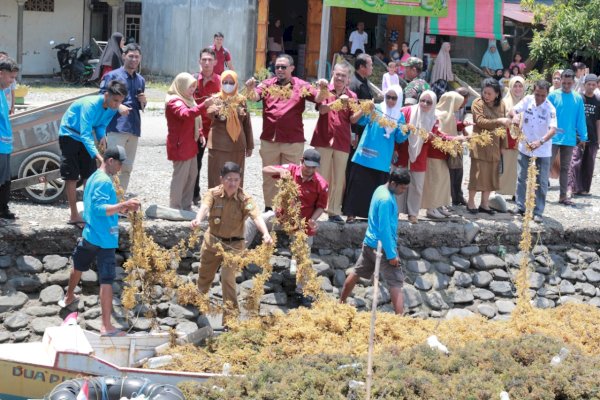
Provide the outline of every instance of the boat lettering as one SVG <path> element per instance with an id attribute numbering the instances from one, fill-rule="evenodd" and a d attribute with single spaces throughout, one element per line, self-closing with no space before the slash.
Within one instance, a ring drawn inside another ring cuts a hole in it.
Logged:
<path id="1" fill-rule="evenodd" d="M 12 368 L 12 373 L 14 377 L 22 377 L 26 379 L 29 379 L 44 382 L 54 383 L 59 382 L 63 382 L 70 378 L 45 371 L 29 369 L 30 368 L 24 368 L 20 366 L 16 366 Z"/>

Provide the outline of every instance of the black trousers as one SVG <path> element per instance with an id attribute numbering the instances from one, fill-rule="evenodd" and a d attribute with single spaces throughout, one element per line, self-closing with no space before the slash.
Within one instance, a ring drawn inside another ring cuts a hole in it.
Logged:
<path id="1" fill-rule="evenodd" d="M 5 213 L 9 211 L 8 205 L 10 194 L 10 190 L 11 182 L 9 179 L 8 181 L 1 185 L 0 186 L 0 213 Z"/>
<path id="2" fill-rule="evenodd" d="M 449 169 L 450 175 L 450 182 L 452 202 L 455 203 L 462 202 L 464 198 L 463 195 L 462 188 L 463 172 L 463 168 L 459 168 L 455 169 Z"/>

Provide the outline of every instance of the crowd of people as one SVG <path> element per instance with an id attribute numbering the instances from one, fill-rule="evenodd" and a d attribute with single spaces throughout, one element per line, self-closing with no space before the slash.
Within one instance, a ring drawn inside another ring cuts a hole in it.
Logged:
<path id="1" fill-rule="evenodd" d="M 422 209 L 431 220 L 448 218 L 451 206 L 466 206 L 467 213 L 495 214 L 489 200 L 492 193 L 515 197 L 515 212 L 524 213 L 527 169 L 530 158 L 535 156 L 539 170 L 534 221 L 542 222 L 552 157 L 560 161 L 560 204 L 573 206 L 572 195 L 589 195 L 596 151 L 600 103 L 598 99 L 598 77 L 592 74 L 578 76 L 571 70 L 562 71 L 553 79 L 554 89 L 544 80 L 536 81 L 531 95 L 526 95 L 526 81 L 518 74 L 510 78 L 504 94 L 500 81 L 492 76 L 482 81 L 481 96 L 471 103 L 473 122 L 463 120 L 470 93 L 465 87 L 451 90 L 448 82 L 453 80 L 449 43 L 443 43 L 432 70 L 431 85 L 423 77 L 423 60 L 410 55 L 404 42 L 401 52 L 394 48 L 380 97 L 370 89 L 373 59 L 363 51 L 368 39 L 362 24 L 350 37 L 350 47 L 355 55 L 353 70 L 345 58 L 333 66 L 331 83 L 321 78 L 314 85 L 294 76 L 294 58 L 282 53 L 274 59 L 274 76 L 258 83 L 253 77 L 246 81 L 244 94 L 221 33 L 214 34 L 214 44 L 199 51 L 199 72 L 192 74 L 183 71 L 173 79 L 164 101 L 167 124 L 167 155 L 173 166 L 169 200 L 170 208 L 189 211 L 201 203 L 194 227 L 208 217 L 209 225 L 203 246 L 198 288 L 206 293 L 223 258 L 216 255 L 215 243 L 226 243 L 230 249 L 240 250 L 252 242 L 248 232 L 261 231 L 263 240 L 270 243 L 269 227 L 275 215 L 286 210 L 273 210 L 277 178 L 288 177 L 297 182 L 305 231 L 311 238 L 318 230 L 317 220 L 325 212 L 330 222 L 348 224 L 367 218 L 368 228 L 364 245 L 372 250 L 378 239 L 384 243 L 385 258 L 384 275 L 398 287 L 403 279 L 394 269 L 398 262 L 394 244 L 399 213 L 406 214 L 410 224 L 417 224 Z M 140 45 L 119 43 L 118 48 L 108 47 L 106 51 L 118 54 L 120 65 L 114 62 L 114 54 L 103 58 L 112 63 L 102 67 L 100 93 L 73 102 L 63 117 L 60 127 L 61 171 L 70 208 L 69 224 L 83 228 L 83 239 L 74 251 L 75 269 L 64 304 L 76 301 L 72 290 L 94 256 L 106 268 L 101 277 L 102 286 L 114 280 L 114 251 L 118 212 L 139 209 L 139 202 L 127 191 L 141 131 L 140 113 L 146 107 L 145 82 L 138 69 L 143 54 Z M 259 153 L 263 164 L 264 213 L 260 213 L 251 197 L 243 191 L 245 158 L 253 154 L 254 144 L 247 101 L 262 101 L 262 128 Z M 8 117 L 10 108 L 5 96 L 0 96 L 0 218 L 16 218 L 9 210 L 11 133 Z M 373 253 L 364 247 L 356 273 L 348 277 L 341 296 L 344 301 L 359 277 L 372 275 Z M 463 196 L 463 145 L 477 136 L 501 131 L 507 134 L 492 134 L 491 144 L 476 141 L 470 147 L 471 161 L 467 200 Z M 307 102 L 314 102 L 319 117 L 310 143 L 313 148 L 306 150 L 303 117 Z M 10 57 L 0 57 L 0 84 L 3 90 L 13 83 L 19 67 Z M 225 300 L 235 303 L 235 275 L 221 273 Z M 202 197 L 199 178 L 205 148 L 208 152 L 208 192 Z M 117 171 L 127 200 L 119 201 L 106 183 Z M 85 210 L 82 220 L 76 208 L 76 185 L 83 179 Z M 490 73 L 495 74 L 497 50 L 491 45 L 483 60 Z M 461 150 L 451 155 L 436 143 L 456 142 Z M 396 312 L 402 312 L 401 294 L 391 291 Z M 101 330 L 108 335 L 117 332 L 108 319 Z M 520 55 L 514 59 L 515 68 L 522 68 Z M 104 313 L 111 305 L 101 298 Z M 479 206 L 475 204 L 476 193 L 481 193 Z M 244 221 L 249 218 L 253 229 Z"/>

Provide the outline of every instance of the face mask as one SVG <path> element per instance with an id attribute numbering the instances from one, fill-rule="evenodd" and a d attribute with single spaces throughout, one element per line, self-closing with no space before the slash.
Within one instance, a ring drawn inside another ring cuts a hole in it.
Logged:
<path id="1" fill-rule="evenodd" d="M 235 89 L 235 84 L 223 84 L 222 86 L 223 92 L 227 93 L 228 94 L 232 93 Z"/>

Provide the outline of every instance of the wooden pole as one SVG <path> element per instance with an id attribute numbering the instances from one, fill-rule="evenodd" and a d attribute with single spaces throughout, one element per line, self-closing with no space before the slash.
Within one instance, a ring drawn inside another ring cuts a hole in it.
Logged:
<path id="1" fill-rule="evenodd" d="M 375 269 L 373 276 L 374 277 L 372 307 L 371 314 L 370 329 L 368 351 L 366 389 L 366 399 L 370 400 L 371 396 L 373 354 L 376 314 L 379 291 L 379 273 L 382 254 L 382 246 L 381 241 L 378 241 L 377 245 Z"/>

